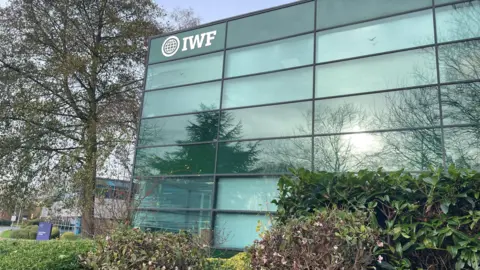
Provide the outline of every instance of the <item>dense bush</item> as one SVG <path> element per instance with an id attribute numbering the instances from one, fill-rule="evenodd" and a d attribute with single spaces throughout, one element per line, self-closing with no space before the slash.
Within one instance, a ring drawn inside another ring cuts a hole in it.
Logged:
<path id="1" fill-rule="evenodd" d="M 268 231 L 250 248 L 251 262 L 253 269 L 282 269 L 286 270 L 295 269 L 344 269 L 355 270 L 365 269 L 374 262 L 374 250 L 378 237 L 375 230 L 369 227 L 369 218 L 367 214 L 360 212 L 352 213 L 331 209 L 333 210 L 319 212 L 309 216 L 290 220 L 284 224 L 276 224 Z"/>
<path id="2" fill-rule="evenodd" d="M 290 219 L 310 215 L 317 209 L 323 209 L 335 206 L 355 212 L 370 208 L 375 211 L 374 220 L 382 229 L 383 237 L 380 247 L 375 251 L 378 256 L 378 269 L 393 269 L 391 265 L 399 269 L 480 269 L 480 226 L 478 222 L 480 218 L 480 174 L 474 171 L 452 167 L 447 170 L 435 169 L 415 175 L 401 171 L 389 173 L 381 171 L 361 171 L 357 173 L 336 173 L 320 172 L 316 173 L 301 169 L 293 171 L 293 176 L 283 176 L 279 182 L 279 199 L 273 202 L 278 205 L 277 217 L 280 224 L 287 224 Z"/>
<path id="3" fill-rule="evenodd" d="M 251 269 L 250 264 L 250 257 L 248 253 L 242 252 L 228 259 L 214 258 L 212 258 L 208 259 L 206 267 L 203 269 L 208 270 L 247 270 Z"/>
<path id="4" fill-rule="evenodd" d="M 89 269 L 116 269 L 120 270 L 141 269 L 176 269 L 180 270 L 195 269 L 204 269 L 207 263 L 208 248 L 196 237 L 183 232 L 177 234 L 144 232 L 136 230 L 123 229 L 113 232 L 105 241 L 101 240 L 98 241 L 99 247 L 96 252 L 90 252 L 85 256 L 82 257 L 82 264 Z"/>
<path id="5" fill-rule="evenodd" d="M 74 241 L 80 239 L 80 236 L 78 235 L 76 235 L 72 232 L 66 232 L 61 235 L 60 240 Z"/>
<path id="6" fill-rule="evenodd" d="M 55 239 L 60 237 L 60 232 L 58 227 L 53 227 L 52 230 L 51 235 L 51 239 Z"/>
<path id="7" fill-rule="evenodd" d="M 38 225 L 27 225 L 18 230 L 13 230 L 10 235 L 10 238 L 15 239 L 26 239 L 35 240 L 37 235 L 38 229 Z M 54 239 L 59 238 L 60 234 L 59 230 L 57 227 L 53 227 L 52 230 L 51 239 Z"/>
<path id="8" fill-rule="evenodd" d="M 82 240 L 73 242 L 65 241 L 45 241 L 41 242 L 31 241 L 15 241 L 0 241 L 0 269 L 16 270 L 35 269 L 62 270 L 69 270 L 82 269 L 78 259 L 78 255 L 85 254 L 96 246 L 93 241 L 88 241 Z"/>

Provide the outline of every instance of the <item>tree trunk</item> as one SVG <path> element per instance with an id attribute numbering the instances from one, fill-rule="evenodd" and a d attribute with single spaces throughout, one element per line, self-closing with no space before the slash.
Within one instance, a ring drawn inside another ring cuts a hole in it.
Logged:
<path id="1" fill-rule="evenodd" d="M 92 117 L 88 124 L 87 134 L 86 161 L 85 171 L 82 177 L 82 196 L 81 201 L 82 209 L 82 235 L 86 237 L 93 237 L 95 233 L 95 216 L 94 218 L 95 200 L 96 177 L 97 171 L 97 156 L 98 152 L 97 145 L 97 126 L 95 117 Z"/>

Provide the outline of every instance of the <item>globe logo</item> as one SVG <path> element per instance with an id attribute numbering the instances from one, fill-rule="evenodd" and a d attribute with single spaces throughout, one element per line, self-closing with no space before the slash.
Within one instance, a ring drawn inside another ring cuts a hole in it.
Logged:
<path id="1" fill-rule="evenodd" d="M 163 42 L 162 49 L 162 54 L 166 57 L 170 57 L 176 54 L 176 53 L 180 47 L 180 40 L 175 36 L 170 36 Z"/>

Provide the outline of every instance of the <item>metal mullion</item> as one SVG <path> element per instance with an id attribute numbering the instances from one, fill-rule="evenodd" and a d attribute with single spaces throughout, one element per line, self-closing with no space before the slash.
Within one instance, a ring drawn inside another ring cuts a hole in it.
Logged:
<path id="1" fill-rule="evenodd" d="M 204 141 L 200 142 L 194 142 L 188 143 L 174 144 L 156 145 L 138 146 L 137 149 L 143 149 L 160 148 L 175 147 L 180 146 L 178 147 L 186 146 L 205 145 L 215 143 L 215 141 Z"/>
<path id="2" fill-rule="evenodd" d="M 345 58 L 329 61 L 317 63 L 316 66 L 319 66 L 332 64 L 340 62 L 344 62 L 349 61 L 361 59 L 368 58 L 385 55 L 398 53 L 403 52 L 411 51 L 428 48 L 434 48 L 434 43 L 430 44 L 418 46 L 406 48 L 382 52 L 371 54 L 357 56 L 353 57 Z"/>
<path id="3" fill-rule="evenodd" d="M 226 173 L 216 174 L 216 176 L 223 178 L 229 178 L 238 177 L 240 178 L 239 181 L 246 180 L 248 180 L 255 177 L 263 177 L 267 178 L 280 177 L 284 175 L 291 175 L 291 173 L 289 172 L 285 172 L 283 173 Z"/>
<path id="4" fill-rule="evenodd" d="M 290 136 L 282 136 L 274 137 L 256 138 L 239 139 L 235 140 L 219 140 L 219 143 L 227 143 L 242 142 L 261 141 L 266 141 L 283 139 L 287 139 L 306 138 L 313 136 L 311 135 L 292 135 Z"/>
<path id="5" fill-rule="evenodd" d="M 438 42 L 437 45 L 440 46 L 455 44 L 461 43 L 465 43 L 473 41 L 480 41 L 480 37 L 472 37 L 474 38 L 469 38 L 465 39 L 455 40 L 442 42 Z M 480 5 L 480 0 L 479 3 Z"/>
<path id="6" fill-rule="evenodd" d="M 147 92 L 151 92 L 164 90 L 168 90 L 177 88 L 193 86 L 202 84 L 206 84 L 210 83 L 219 82 L 222 80 L 220 79 L 213 79 L 215 80 L 211 80 L 198 82 L 186 84 L 177 85 L 165 87 L 157 88 L 146 90 L 144 91 Z"/>
<path id="7" fill-rule="evenodd" d="M 423 130 L 432 130 L 441 128 L 440 124 L 435 126 L 421 127 L 409 128 L 405 128 L 387 129 L 373 130 L 365 131 L 351 132 L 335 133 L 315 134 L 314 137 L 319 137 L 338 136 L 346 135 L 367 134 L 379 133 L 400 132 L 405 132 Z"/>
<path id="8" fill-rule="evenodd" d="M 448 3 L 444 3 L 436 5 L 434 0 L 434 6 L 435 8 L 439 8 L 449 6 L 460 4 L 463 4 L 475 2 L 475 0 L 463 0 L 465 1 L 460 1 Z"/>
<path id="9" fill-rule="evenodd" d="M 218 121 L 216 143 L 214 162 L 214 171 L 213 182 L 214 180 L 212 195 L 211 205 L 211 209 L 215 209 L 216 208 L 217 200 L 218 185 L 217 168 L 219 149 L 220 145 L 219 144 L 221 127 L 222 115 L 223 101 L 224 85 L 226 70 L 227 47 L 228 33 L 228 27 L 230 23 L 226 22 L 225 29 L 225 35 L 223 56 L 222 73 L 221 84 L 220 99 Z M 216 218 L 213 210 L 210 214 L 210 230 L 214 233 L 215 223 Z M 215 239 L 215 235 L 211 233 L 210 241 L 213 246 Z"/>
<path id="10" fill-rule="evenodd" d="M 441 83 L 438 85 L 442 86 L 445 86 L 461 84 L 474 83 L 480 83 L 480 79 L 472 79 L 470 80 L 466 80 L 450 82 Z"/>
<path id="11" fill-rule="evenodd" d="M 441 88 L 440 84 L 441 80 L 440 78 L 441 74 L 440 73 L 439 52 L 439 48 L 437 31 L 436 14 L 435 0 L 432 0 L 433 18 L 434 35 L 435 49 L 435 55 L 437 82 L 437 91 L 439 106 L 439 110 L 441 137 L 442 164 L 445 169 L 446 167 L 446 151 L 444 131 L 443 114 L 443 110 L 441 94 Z"/>
<path id="12" fill-rule="evenodd" d="M 476 127 L 480 127 L 480 124 L 475 124 L 471 123 L 473 124 L 454 124 L 444 125 L 443 127 L 446 129 L 457 128 L 461 128 Z"/>
<path id="13" fill-rule="evenodd" d="M 308 65 L 304 65 L 286 68 L 273 70 L 256 73 L 242 75 L 225 78 L 223 79 L 226 80 L 230 80 L 244 78 L 248 77 L 264 75 L 273 73 L 287 71 L 304 68 L 310 67 L 314 65 L 315 64 L 306 64 Z"/>
<path id="14" fill-rule="evenodd" d="M 311 101 L 313 100 L 310 97 L 309 99 L 293 100 L 279 102 L 262 104 L 249 105 L 245 106 L 235 107 L 231 107 L 223 109 L 221 110 L 224 111 L 241 110 L 245 109 L 256 108 L 273 106 L 286 105 L 286 104 L 299 103 Z"/>
<path id="15" fill-rule="evenodd" d="M 186 56 L 178 58 L 165 60 L 164 61 L 160 61 L 149 63 L 149 65 L 154 65 L 167 63 L 182 60 L 184 60 L 196 57 L 203 56 L 210 54 L 214 54 L 216 53 L 223 52 L 223 49 L 219 49 L 221 50 L 216 50 L 208 52 L 205 52 L 197 54 Z"/>
<path id="16" fill-rule="evenodd" d="M 315 109 L 316 101 L 315 103 L 316 91 L 316 66 L 313 66 L 312 69 L 313 74 L 312 81 L 312 103 L 311 101 L 312 111 L 311 136 L 311 170 L 315 172 L 315 141 L 313 136 L 315 133 Z M 317 62 L 317 15 L 318 1 L 315 1 L 314 10 L 314 28 L 313 59 L 313 63 L 316 64 Z"/>
<path id="17" fill-rule="evenodd" d="M 250 216 L 258 215 L 262 215 L 273 214 L 276 212 L 274 211 L 266 211 L 248 210 L 233 210 L 217 209 L 213 209 L 213 213 L 214 212 L 218 214 L 229 214 L 233 215 L 237 214 L 252 215 Z"/>
<path id="18" fill-rule="evenodd" d="M 310 34 L 314 34 L 314 30 L 310 30 L 312 31 L 307 31 L 299 33 L 281 37 L 271 39 L 263 41 L 259 41 L 257 42 L 240 45 L 228 48 L 227 51 L 229 51 L 243 48 L 248 47 L 252 47 L 258 45 L 284 40 L 301 36 Z"/>
<path id="19" fill-rule="evenodd" d="M 139 141 L 140 133 L 140 129 L 143 112 L 144 100 L 145 96 L 145 92 L 147 77 L 149 57 L 149 53 L 151 46 L 151 39 L 149 39 L 147 45 L 147 49 L 145 61 L 145 66 L 142 91 L 139 110 L 139 118 L 137 124 L 137 129 L 134 147 L 133 164 L 131 177 L 130 181 L 129 192 L 129 201 L 128 203 L 129 207 L 133 206 L 135 198 L 133 193 L 136 168 L 137 154 L 137 149 Z"/>
<path id="20" fill-rule="evenodd" d="M 424 7 L 406 11 L 398 12 L 393 14 L 376 17 L 348 23 L 343 24 L 324 28 L 317 29 L 317 32 L 321 32 L 335 29 L 349 26 L 356 25 L 368 22 L 394 17 L 408 14 L 423 11 L 428 10 L 432 8 L 431 6 L 426 6 L 428 7 Z"/>
<path id="21" fill-rule="evenodd" d="M 315 101 L 329 100 L 334 99 L 345 98 L 358 96 L 362 96 L 379 94 L 393 92 L 409 90 L 415 89 L 430 88 L 435 87 L 438 85 L 436 83 L 434 84 L 423 85 L 397 88 L 380 90 L 364 92 L 360 92 L 342 95 L 334 96 L 320 97 L 315 99 Z"/>
<path id="22" fill-rule="evenodd" d="M 214 109 L 216 110 L 208 110 L 202 111 L 190 112 L 174 114 L 164 115 L 149 117 L 141 118 L 141 120 L 147 120 L 152 119 L 165 118 L 181 116 L 194 115 L 198 114 L 215 112 L 219 112 L 219 109 Z"/>

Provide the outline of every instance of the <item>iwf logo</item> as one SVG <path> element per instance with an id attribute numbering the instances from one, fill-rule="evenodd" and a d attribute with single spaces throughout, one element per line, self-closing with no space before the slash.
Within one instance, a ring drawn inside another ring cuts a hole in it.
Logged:
<path id="1" fill-rule="evenodd" d="M 217 31 L 208 32 L 191 36 L 185 37 L 183 39 L 183 44 L 182 51 L 192 50 L 197 48 L 208 47 L 212 45 L 212 42 L 215 38 Z M 166 57 L 170 57 L 176 54 L 182 45 L 180 39 L 175 36 L 170 36 L 163 42 L 162 49 L 162 54 Z"/>

